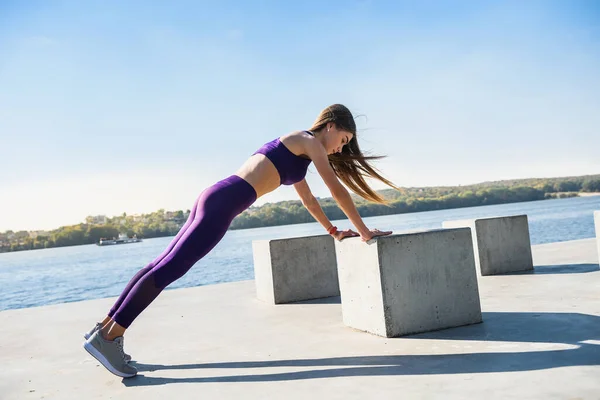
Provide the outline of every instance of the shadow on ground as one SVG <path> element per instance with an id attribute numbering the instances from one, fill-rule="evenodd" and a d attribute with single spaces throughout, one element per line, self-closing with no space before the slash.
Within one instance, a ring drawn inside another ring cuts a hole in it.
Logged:
<path id="1" fill-rule="evenodd" d="M 550 265 L 534 266 L 534 269 L 529 271 L 523 271 L 500 274 L 498 275 L 527 275 L 550 274 L 571 274 L 586 273 L 600 271 L 600 266 L 597 264 L 566 264 L 564 265 Z"/>
<path id="2" fill-rule="evenodd" d="M 600 344 L 583 343 L 587 341 L 600 341 L 600 316 L 576 313 L 541 313 L 485 312 L 483 316 L 484 323 L 388 340 L 450 340 L 549 343 L 573 345 L 570 349 L 540 351 L 427 355 L 383 355 L 305 359 L 230 362 L 169 365 L 133 363 L 140 372 L 163 370 L 272 368 L 277 367 L 300 367 L 306 369 L 291 372 L 179 378 L 152 377 L 141 374 L 134 378 L 122 380 L 126 386 L 161 385 L 175 383 L 240 382 L 264 382 L 360 376 L 425 375 L 501 372 L 528 371 L 571 366 L 600 365 Z"/>

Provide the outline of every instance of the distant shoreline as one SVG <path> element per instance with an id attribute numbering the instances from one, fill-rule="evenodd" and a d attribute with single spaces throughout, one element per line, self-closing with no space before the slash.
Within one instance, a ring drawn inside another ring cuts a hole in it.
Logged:
<path id="1" fill-rule="evenodd" d="M 600 197 L 600 192 L 582 193 L 567 192 L 570 196 L 558 197 L 547 197 L 544 199 L 534 200 L 536 199 L 522 201 L 518 201 L 494 204 L 489 204 L 492 205 L 526 203 L 534 201 L 555 200 L 564 200 L 569 198 L 582 197 L 582 198 L 589 197 Z M 148 239 L 155 238 L 169 237 L 173 236 L 177 233 L 174 231 L 167 234 L 158 235 L 146 238 Z M 32 249 L 23 249 L 8 251 L 0 251 L 0 254 L 4 253 L 34 250 L 38 250 L 41 248 L 34 248 Z M 69 247 L 90 244 L 92 243 L 82 243 L 78 244 L 73 244 L 69 245 L 48 247 L 48 248 Z M 440 211 L 438 210 L 425 210 L 421 211 L 413 211 L 398 213 L 399 214 L 407 214 L 430 211 Z M 450 210 L 464 208 L 466 207 L 448 207 L 441 210 Z M 251 229 L 252 228 L 229 228 L 233 231 L 238 230 Z M 372 215 L 370 216 L 365 216 L 362 218 L 375 217 L 384 215 Z M 474 206 L 467 206 L 470 207 L 481 207 L 487 205 L 476 205 Z M 553 193 L 559 195 L 563 193 Z M 308 223 L 317 221 L 307 221 Z M 272 226 L 262 226 L 267 228 Z M 397 215 L 395 214 L 386 214 L 389 215 Z M 332 221 L 338 219 L 331 219 Z"/>
<path id="2" fill-rule="evenodd" d="M 369 202 L 355 193 L 350 193 L 357 209 L 362 218 L 379 216 L 492 205 L 578 197 L 600 196 L 600 174 L 573 177 L 520 179 L 486 182 L 467 186 L 411 187 L 393 188 L 376 191 L 385 202 Z M 190 210 L 168 211 L 161 209 L 148 214 L 118 215 L 110 217 L 104 215 L 88 216 L 83 223 L 60 227 L 50 231 L 12 231 L 0 232 L 0 253 L 98 243 L 102 239 L 116 238 L 122 235 L 144 239 L 159 237 L 173 236 L 177 234 L 189 216 Z M 315 221 L 299 199 L 274 202 L 250 207 L 234 218 L 229 228 L 230 230 L 247 229 L 307 223 Z M 321 198 L 316 198 L 328 220 L 344 220 L 348 218 L 333 197 Z"/>

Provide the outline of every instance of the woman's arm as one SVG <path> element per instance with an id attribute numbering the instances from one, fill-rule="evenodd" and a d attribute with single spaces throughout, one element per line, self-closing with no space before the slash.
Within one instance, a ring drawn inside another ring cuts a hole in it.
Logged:
<path id="1" fill-rule="evenodd" d="M 341 240 L 347 237 L 352 237 L 359 236 L 359 234 L 351 230 L 337 231 L 337 227 L 334 231 L 330 232 L 330 229 L 333 225 L 323 211 L 319 203 L 312 193 L 305 179 L 293 185 L 302 201 L 302 203 L 312 216 L 336 239 Z"/>
<path id="2" fill-rule="evenodd" d="M 358 232 L 364 240 L 369 240 L 374 236 L 364 223 L 357 210 L 348 191 L 341 183 L 330 166 L 326 151 L 319 141 L 309 138 L 305 138 L 305 146 L 306 154 L 310 157 L 320 175 L 329 189 L 332 195 L 342 210 L 356 228 Z"/>
<path id="3" fill-rule="evenodd" d="M 303 205 L 316 220 L 327 230 L 332 226 L 332 224 L 323 211 L 320 205 L 312 193 L 305 179 L 303 180 L 293 185 L 298 194 L 300 198 Z"/>

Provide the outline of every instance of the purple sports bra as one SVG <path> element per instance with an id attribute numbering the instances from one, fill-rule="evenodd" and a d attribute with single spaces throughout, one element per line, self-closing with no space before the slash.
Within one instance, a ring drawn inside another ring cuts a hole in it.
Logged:
<path id="1" fill-rule="evenodd" d="M 308 159 L 298 156 L 293 153 L 277 138 L 265 144 L 253 154 L 263 154 L 273 163 L 280 176 L 280 184 L 287 185 L 291 185 L 301 181 L 305 177 L 308 167 L 312 161 Z M 306 132 L 312 135 L 310 131 L 304 131 Z"/>

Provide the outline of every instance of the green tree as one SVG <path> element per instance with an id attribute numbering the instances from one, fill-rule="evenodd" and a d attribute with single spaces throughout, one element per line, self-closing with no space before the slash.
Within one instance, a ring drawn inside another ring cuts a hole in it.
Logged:
<path id="1" fill-rule="evenodd" d="M 556 191 L 559 192 L 577 192 L 581 190 L 581 186 L 577 184 L 577 182 L 566 180 L 568 181 L 563 181 L 557 182 L 554 186 Z"/>
<path id="2" fill-rule="evenodd" d="M 587 179 L 583 182 L 582 187 L 582 191 L 587 192 L 600 192 L 600 179 Z"/>
<path id="3" fill-rule="evenodd" d="M 108 239 L 119 236 L 119 230 L 112 226 L 91 226 L 87 232 L 88 243 L 97 243 L 101 238 Z"/>

